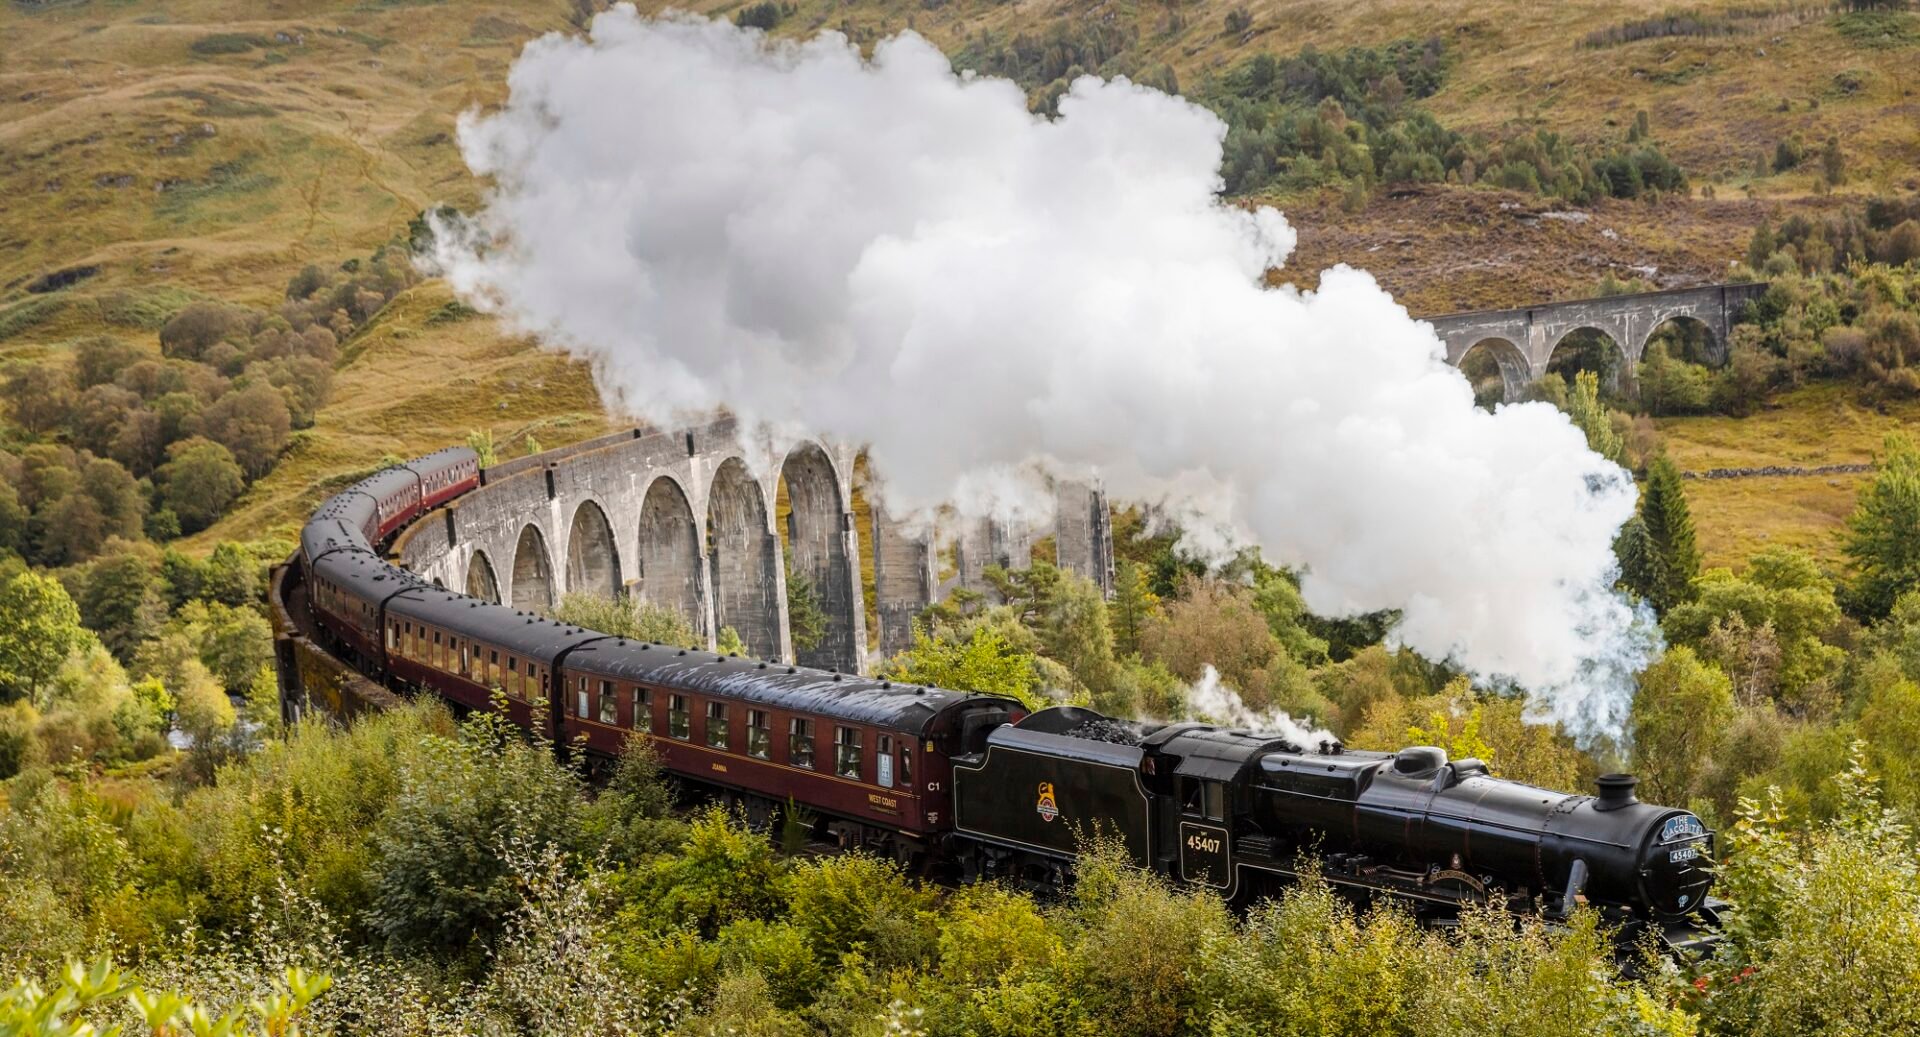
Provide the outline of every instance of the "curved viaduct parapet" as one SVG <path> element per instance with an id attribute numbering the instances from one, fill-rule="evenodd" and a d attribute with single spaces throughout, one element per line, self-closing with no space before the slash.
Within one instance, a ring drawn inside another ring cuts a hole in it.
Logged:
<path id="1" fill-rule="evenodd" d="M 1519 356 L 1502 359 L 1502 374 L 1511 398 L 1516 377 L 1531 382 L 1545 375 L 1555 347 L 1570 333 L 1583 327 L 1598 330 L 1614 342 L 1625 361 L 1627 376 L 1641 359 L 1649 339 L 1662 324 L 1676 317 L 1691 318 L 1705 325 L 1713 342 L 1722 348 L 1745 307 L 1766 292 L 1765 283 L 1729 283 L 1543 304 L 1509 309 L 1465 312 L 1426 317 L 1445 347 L 1445 361 L 1456 366 L 1479 344 L 1498 338 L 1515 346 Z"/>
<path id="2" fill-rule="evenodd" d="M 924 532 L 897 524 L 875 509 L 873 529 L 857 529 L 852 510 L 852 477 L 857 449 L 839 444 L 800 443 L 783 452 L 764 440 L 743 445 L 731 417 L 675 430 L 638 428 L 499 464 L 483 472 L 483 485 L 419 519 L 398 535 L 390 551 L 397 563 L 431 581 L 524 609 L 549 610 L 568 594 L 625 594 L 680 610 L 711 648 L 721 627 L 732 627 L 753 655 L 853 672 L 862 670 L 869 650 L 862 552 L 869 536 L 879 544 L 871 590 L 880 622 L 877 650 L 889 655 L 911 645 L 911 619 L 940 594 L 933 578 L 934 551 Z M 1060 563 L 1110 588 L 1112 559 L 1106 500 L 1095 488 L 1063 483 L 1056 536 Z M 785 574 L 788 564 L 807 575 L 827 616 L 827 636 L 796 660 L 787 612 Z M 782 525 L 776 506 L 784 482 L 790 507 Z M 770 470 L 749 458 L 777 458 Z"/>

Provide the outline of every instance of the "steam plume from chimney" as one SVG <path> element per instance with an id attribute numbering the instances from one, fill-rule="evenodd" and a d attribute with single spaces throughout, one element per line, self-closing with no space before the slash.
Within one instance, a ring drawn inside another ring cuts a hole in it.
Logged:
<path id="1" fill-rule="evenodd" d="M 1301 569 L 1306 604 L 1326 616 L 1400 609 L 1396 638 L 1425 654 L 1528 689 L 1537 714 L 1565 721 L 1582 737 L 1618 732 L 1630 700 L 1631 676 L 1658 647 L 1648 626 L 1613 590 L 1612 536 L 1634 507 L 1633 481 L 1545 403 L 1480 411 L 1428 325 L 1413 320 L 1364 272 L 1336 266 L 1312 293 L 1262 283 L 1295 246 L 1295 232 L 1275 209 L 1231 206 L 1217 197 L 1224 124 L 1200 106 L 1122 80 L 1079 79 L 1052 120 L 1032 116 L 1014 83 L 955 74 L 942 53 L 911 32 L 878 43 L 868 60 L 836 33 L 793 44 L 688 15 L 647 20 L 624 5 L 596 18 L 590 39 L 552 35 L 530 44 L 510 72 L 511 99 L 496 113 L 461 120 L 463 155 L 496 185 L 476 218 L 440 225 L 437 264 L 464 297 L 590 362 L 610 404 L 657 422 L 721 406 L 780 431 L 865 443 L 895 514 L 1019 482 L 1025 472 L 1100 476 L 1115 499 L 1165 503 L 1203 552 L 1253 542 L 1273 562 Z"/>

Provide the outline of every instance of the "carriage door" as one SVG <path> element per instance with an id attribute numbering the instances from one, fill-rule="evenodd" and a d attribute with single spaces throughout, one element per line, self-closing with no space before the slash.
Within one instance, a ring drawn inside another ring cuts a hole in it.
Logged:
<path id="1" fill-rule="evenodd" d="M 1181 877 L 1187 881 L 1222 888 L 1230 885 L 1229 834 L 1227 823 L 1227 786 L 1224 782 L 1188 777 L 1180 779 L 1183 786 L 1183 807 L 1179 829 Z"/>

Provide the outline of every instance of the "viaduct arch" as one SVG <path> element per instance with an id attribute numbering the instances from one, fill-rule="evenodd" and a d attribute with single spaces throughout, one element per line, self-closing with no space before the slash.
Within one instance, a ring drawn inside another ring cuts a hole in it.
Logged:
<path id="1" fill-rule="evenodd" d="M 1640 361 L 1650 340 L 1667 322 L 1683 318 L 1702 324 L 1715 352 L 1724 359 L 1730 329 L 1746 305 L 1766 292 L 1764 283 L 1739 283 L 1631 294 L 1510 309 L 1465 312 L 1425 318 L 1445 345 L 1447 363 L 1459 366 L 1478 350 L 1492 351 L 1507 399 L 1516 399 L 1525 386 L 1546 374 L 1556 348 L 1573 332 L 1590 328 L 1614 342 L 1628 372 Z"/>
<path id="2" fill-rule="evenodd" d="M 855 672 L 865 668 L 872 650 L 887 656 L 911 645 L 911 619 L 953 586 L 986 589 L 979 568 L 962 553 L 966 572 L 943 588 L 936 579 L 937 551 L 928 529 L 904 524 L 874 507 L 870 524 L 855 519 L 853 483 L 857 449 L 844 443 L 744 441 L 733 419 L 725 417 L 681 429 L 638 428 L 496 465 L 483 471 L 483 485 L 413 523 L 392 545 L 398 563 L 430 580 L 532 611 L 551 611 L 567 593 L 623 595 L 679 610 L 710 649 L 724 626 L 735 630 L 751 655 Z M 994 561 L 1024 564 L 1031 543 L 1050 532 L 1056 539 L 1060 564 L 1111 588 L 1111 532 L 1105 497 L 1091 485 L 1062 483 L 1057 528 L 1031 531 L 984 521 L 966 524 L 960 540 L 1002 547 Z M 827 618 L 825 637 L 806 651 L 796 651 L 790 627 L 785 574 L 789 569 L 806 575 Z M 869 644 L 868 595 L 878 616 L 877 643 Z M 863 581 L 863 551 L 872 551 L 871 583 Z M 788 509 L 779 510 L 783 486 Z"/>

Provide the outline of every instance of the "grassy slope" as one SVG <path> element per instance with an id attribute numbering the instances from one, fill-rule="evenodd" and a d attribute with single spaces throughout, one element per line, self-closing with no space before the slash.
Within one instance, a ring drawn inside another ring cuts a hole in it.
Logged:
<path id="1" fill-rule="evenodd" d="M 1781 396 L 1767 409 L 1746 419 L 1721 418 L 1666 419 L 1658 423 L 1670 453 L 1682 469 L 1696 471 L 1717 467 L 1812 466 L 1872 462 L 1888 432 L 1920 428 L 1920 401 L 1903 401 L 1878 409 L 1862 405 L 1855 390 L 1841 385 L 1814 385 Z M 1838 537 L 1866 475 L 1839 474 L 1688 481 L 1687 488 L 1707 565 L 1738 565 L 1763 546 L 1782 545 L 1806 549 L 1833 565 L 1841 564 Z"/>
<path id="2" fill-rule="evenodd" d="M 26 299 L 26 283 L 47 271 L 90 264 L 101 270 L 57 297 L 72 300 L 53 318 L 0 340 L 0 354 L 57 358 L 72 338 L 106 330 L 154 346 L 153 328 L 103 317 L 101 302 L 193 294 L 272 308 L 290 276 L 307 263 L 333 264 L 370 251 L 433 203 L 473 204 L 479 189 L 460 161 L 452 138 L 457 113 L 502 96 L 506 69 L 526 38 L 564 25 L 564 6 L 507 3 L 434 6 L 190 0 L 183 3 L 84 3 L 33 13 L 0 4 L 0 233 L 0 307 Z M 470 428 L 492 427 L 506 453 L 529 431 L 550 447 L 606 428 L 588 373 L 503 332 L 486 318 L 437 323 L 431 318 L 451 297 L 444 285 L 428 282 L 398 299 L 346 348 L 331 404 L 270 476 L 251 489 L 234 513 L 198 540 L 289 533 L 313 500 L 390 454 L 408 455 L 460 440 Z M 241 54 L 197 53 L 194 44 L 222 34 L 258 41 Z"/>
<path id="3" fill-rule="evenodd" d="M 365 254 L 431 203 L 472 204 L 480 188 L 464 173 L 452 139 L 455 113 L 499 99 L 511 58 L 528 37 L 566 25 L 565 3 L 90 0 L 33 6 L 0 2 L 0 357 L 59 359 L 73 337 L 106 330 L 152 346 L 156 315 L 197 294 L 270 307 L 297 268 Z M 1667 148 L 1720 198 L 1600 206 L 1585 224 L 1535 218 L 1546 204 L 1497 192 L 1433 189 L 1380 200 L 1353 216 L 1322 196 L 1280 199 L 1303 231 L 1294 271 L 1304 282 L 1333 261 L 1369 267 L 1418 314 L 1579 294 L 1607 269 L 1652 268 L 1663 279 L 1710 280 L 1740 249 L 1760 212 L 1836 204 L 1810 197 L 1812 169 L 1752 182 L 1752 162 L 1784 134 L 1843 135 L 1861 192 L 1909 187 L 1920 158 L 1910 74 L 1920 48 L 1870 48 L 1845 39 L 1825 15 L 1770 17 L 1729 38 L 1655 40 L 1594 50 L 1576 45 L 1585 32 L 1670 10 L 1668 3 L 1381 0 L 1252 0 L 1253 31 L 1242 39 L 1221 32 L 1226 0 L 1181 4 L 954 1 L 928 9 L 920 0 L 802 0 L 781 33 L 841 27 L 863 42 L 911 26 L 950 48 L 976 32 L 1043 31 L 1060 19 L 1103 19 L 1132 29 L 1142 65 L 1167 61 L 1188 86 L 1249 55 L 1442 34 L 1457 58 L 1449 83 L 1428 105 L 1448 124 L 1500 134 L 1543 125 L 1583 138 L 1613 138 L 1645 107 Z M 550 446 L 599 431 L 604 423 L 586 374 L 479 319 L 435 324 L 446 289 L 428 283 L 396 301 L 349 349 L 332 404 L 283 464 L 207 537 L 286 533 L 312 499 L 380 458 L 458 440 L 468 428 L 491 427 L 506 445 L 529 430 Z M 1807 397 L 1745 422 L 1665 422 L 1683 465 L 1854 459 L 1896 418 L 1865 417 Z M 1851 500 L 1852 480 L 1693 485 L 1710 556 L 1723 560 L 1762 540 L 1819 543 Z M 83 264 L 100 271 L 60 294 L 29 296 L 25 288 L 44 273 Z M 248 37 L 240 53 L 208 53 L 208 36 Z M 725 14 L 740 4 L 710 0 L 678 6 Z M 1755 6 L 1748 0 L 1709 0 L 1693 12 Z M 1849 96 L 1834 85 L 1843 69 L 1864 85 Z"/>

